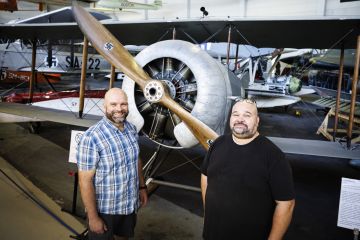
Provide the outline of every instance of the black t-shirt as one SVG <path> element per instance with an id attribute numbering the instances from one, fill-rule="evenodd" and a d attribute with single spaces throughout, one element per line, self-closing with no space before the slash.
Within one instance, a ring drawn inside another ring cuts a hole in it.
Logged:
<path id="1" fill-rule="evenodd" d="M 271 229 L 273 215 L 275 207 L 275 200 L 285 201 L 294 199 L 294 191 L 291 168 L 282 151 L 268 139 L 260 135 L 251 142 L 244 145 L 237 145 L 232 139 L 232 135 L 225 135 L 218 138 L 210 148 L 204 160 L 201 170 L 203 174 L 207 176 L 207 188 L 205 202 L 204 239 L 267 239 Z"/>

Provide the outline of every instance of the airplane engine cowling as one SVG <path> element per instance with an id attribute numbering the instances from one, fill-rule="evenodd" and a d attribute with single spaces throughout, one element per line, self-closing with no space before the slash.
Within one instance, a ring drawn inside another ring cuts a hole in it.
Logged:
<path id="1" fill-rule="evenodd" d="M 231 102 L 227 97 L 233 95 L 232 88 L 233 80 L 234 76 L 218 62 L 197 46 L 185 41 L 177 40 L 168 40 L 155 43 L 146 48 L 138 54 L 135 58 L 138 64 L 144 68 L 151 78 L 164 82 L 172 98 L 192 114 L 219 134 L 224 132 L 226 122 Z M 123 82 L 123 89 L 128 93 L 129 109 L 128 121 L 134 122 L 138 130 L 142 128 L 142 132 L 153 141 L 164 146 L 174 148 L 178 147 L 177 143 L 182 147 L 191 147 L 199 143 L 187 127 L 178 117 L 162 106 L 157 104 L 150 104 L 145 98 L 141 90 L 134 83 L 131 79 L 126 76 Z"/>

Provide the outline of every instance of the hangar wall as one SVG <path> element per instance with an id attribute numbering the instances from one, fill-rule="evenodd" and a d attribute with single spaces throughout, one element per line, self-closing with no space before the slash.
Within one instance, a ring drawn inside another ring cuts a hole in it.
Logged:
<path id="1" fill-rule="evenodd" d="M 236 18 L 242 17 L 249 18 L 282 18 L 286 17 L 309 18 L 316 18 L 323 17 L 327 18 L 332 17 L 360 17 L 360 1 L 340 3 L 340 0 L 265 0 L 210 0 L 206 1 L 184 0 L 164 0 L 162 8 L 156 11 L 147 11 L 147 19 L 174 19 L 178 18 L 182 19 L 187 18 L 199 18 L 203 17 L 200 7 L 204 6 L 209 13 L 209 14 L 206 18 L 221 18 L 225 17 Z M 144 0 L 143 2 L 151 3 L 151 0 Z M 142 14 L 145 18 L 146 14 Z"/>

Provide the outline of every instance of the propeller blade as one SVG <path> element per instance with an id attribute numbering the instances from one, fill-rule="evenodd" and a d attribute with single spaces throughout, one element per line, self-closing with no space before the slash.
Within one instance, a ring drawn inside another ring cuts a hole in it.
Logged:
<path id="1" fill-rule="evenodd" d="M 143 91 L 146 98 L 152 102 L 158 102 L 166 107 L 171 111 L 178 115 L 181 120 L 186 124 L 204 148 L 208 149 L 211 141 L 215 140 L 219 136 L 212 129 L 193 116 L 172 99 L 168 93 L 165 86 L 160 81 L 152 80 L 146 72 L 138 65 L 133 57 L 113 35 L 99 22 L 84 9 L 74 2 L 72 7 L 74 16 L 82 32 L 92 44 L 95 49 L 110 63 L 125 73 L 129 77 L 137 83 Z M 153 96 L 160 96 L 154 100 Z M 146 94 L 145 87 L 148 90 Z"/>
<path id="2" fill-rule="evenodd" d="M 72 7 L 74 16 L 80 28 L 83 33 L 92 44 L 92 45 L 108 62 L 112 63 L 115 67 L 119 69 L 136 82 L 140 87 L 140 88 L 144 88 L 146 81 L 151 79 L 145 71 L 137 64 L 135 60 L 132 56 L 123 46 L 103 25 L 92 16 L 83 8 L 73 1 L 73 7 Z"/>
<path id="3" fill-rule="evenodd" d="M 162 97 L 159 103 L 168 108 L 174 113 L 184 122 L 204 148 L 207 149 L 209 148 L 211 142 L 215 140 L 218 136 L 219 135 L 215 132 L 208 126 L 196 118 L 184 109 L 167 94 Z"/>

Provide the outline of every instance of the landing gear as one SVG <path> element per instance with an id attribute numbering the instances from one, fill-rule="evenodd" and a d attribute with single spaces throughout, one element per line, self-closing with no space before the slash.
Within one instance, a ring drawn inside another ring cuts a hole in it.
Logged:
<path id="1" fill-rule="evenodd" d="M 200 188 L 182 184 L 166 181 L 164 179 L 164 175 L 169 173 L 189 163 L 193 165 L 198 171 L 199 168 L 194 162 L 195 159 L 199 159 L 199 156 L 191 159 L 184 154 L 180 149 L 176 149 L 164 147 L 159 144 L 157 148 L 149 159 L 143 166 L 143 171 L 146 184 L 148 187 L 148 193 L 150 194 L 156 190 L 160 186 L 165 186 L 183 189 L 197 192 L 201 192 Z M 163 166 L 165 160 L 169 160 L 169 155 L 175 151 L 179 151 L 176 153 L 180 153 L 181 157 L 181 161 L 171 156 L 172 163 L 178 161 L 176 165 L 171 164 L 172 166 L 165 170 Z M 161 172 L 159 171 L 161 168 Z M 200 173 L 199 176 L 200 179 Z"/>
<path id="2" fill-rule="evenodd" d="M 166 148 L 165 148 L 167 152 L 165 154 L 162 158 L 159 157 L 162 146 L 160 144 L 150 158 L 143 167 L 143 172 L 145 180 L 148 190 L 148 194 L 151 195 L 159 186 L 160 185 L 154 183 L 154 180 L 162 180 L 162 177 L 155 177 L 155 175 L 158 170 L 170 153 L 172 149 Z"/>

